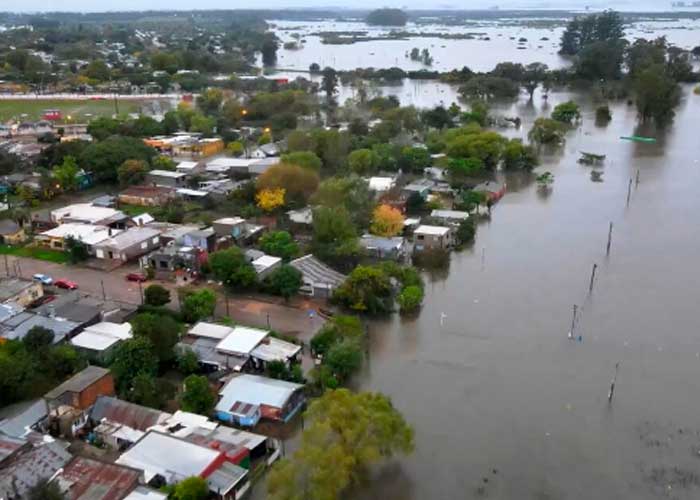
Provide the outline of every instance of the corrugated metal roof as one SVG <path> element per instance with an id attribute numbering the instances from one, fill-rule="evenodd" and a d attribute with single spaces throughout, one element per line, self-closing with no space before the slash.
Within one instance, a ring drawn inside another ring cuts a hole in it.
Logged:
<path id="1" fill-rule="evenodd" d="M 127 467 L 83 457 L 76 457 L 67 464 L 61 473 L 57 476 L 56 481 L 68 493 L 68 497 L 72 500 L 120 500 L 137 486 L 140 476 L 140 471 Z"/>
<path id="2" fill-rule="evenodd" d="M 324 264 L 310 254 L 294 260 L 289 264 L 301 271 L 305 281 L 311 282 L 315 285 L 321 285 L 335 287 L 339 286 L 345 281 L 346 276 L 336 271 Z"/>
<path id="3" fill-rule="evenodd" d="M 29 404 L 20 403 L 21 407 L 15 406 L 13 413 L 5 415 L 5 418 L 0 418 L 0 432 L 10 436 L 21 437 L 27 432 L 28 428 L 32 426 L 47 416 L 47 405 L 44 399 L 39 399 Z"/>
<path id="4" fill-rule="evenodd" d="M 232 378 L 220 391 L 221 398 L 216 407 L 217 411 L 229 412 L 236 402 L 242 402 L 257 405 L 266 405 L 275 408 L 282 408 L 293 394 L 298 390 L 303 389 L 302 385 L 255 375 L 243 374 Z"/>
<path id="5" fill-rule="evenodd" d="M 206 478 L 210 491 L 216 492 L 223 496 L 228 494 L 237 484 L 245 479 L 247 475 L 247 470 L 229 462 L 225 462 Z"/>
<path id="6" fill-rule="evenodd" d="M 251 356 L 260 360 L 268 362 L 271 361 L 287 361 L 294 356 L 301 350 L 301 346 L 272 337 L 268 337 L 265 342 L 260 344 L 251 352 Z"/>
<path id="7" fill-rule="evenodd" d="M 99 422 L 105 419 L 111 422 L 118 423 L 145 432 L 147 429 L 164 421 L 172 415 L 157 410 L 121 400 L 117 398 L 109 396 L 99 396 L 90 412 L 90 417 L 94 422 Z"/>
<path id="8" fill-rule="evenodd" d="M 217 350 L 225 353 L 245 355 L 249 355 L 252 350 L 269 335 L 269 331 L 248 327 L 236 326 L 231 333 L 222 340 L 216 345 Z"/>
<path id="9" fill-rule="evenodd" d="M 50 478 L 59 469 L 65 465 L 72 457 L 59 443 L 53 442 L 39 442 L 27 451 L 22 451 L 5 463 L 0 478 L 0 498 L 13 498 L 17 493 L 22 496 L 41 480 Z"/>

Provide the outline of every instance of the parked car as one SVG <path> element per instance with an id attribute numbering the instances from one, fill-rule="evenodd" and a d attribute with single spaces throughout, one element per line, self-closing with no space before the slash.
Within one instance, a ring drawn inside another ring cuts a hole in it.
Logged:
<path id="1" fill-rule="evenodd" d="M 53 278 L 45 274 L 38 273 L 33 275 L 33 280 L 41 283 L 48 286 L 53 284 Z"/>
<path id="2" fill-rule="evenodd" d="M 54 283 L 56 287 L 65 289 L 72 290 L 78 289 L 78 285 L 74 282 L 66 279 L 59 279 L 54 282 Z"/>
<path id="3" fill-rule="evenodd" d="M 45 295 L 41 297 L 32 302 L 28 307 L 31 309 L 33 309 L 53 301 L 56 299 L 56 295 Z"/>
<path id="4" fill-rule="evenodd" d="M 146 275 L 142 273 L 134 272 L 135 273 L 130 273 L 126 275 L 126 279 L 127 281 L 138 282 L 143 282 L 147 281 L 147 277 Z"/>

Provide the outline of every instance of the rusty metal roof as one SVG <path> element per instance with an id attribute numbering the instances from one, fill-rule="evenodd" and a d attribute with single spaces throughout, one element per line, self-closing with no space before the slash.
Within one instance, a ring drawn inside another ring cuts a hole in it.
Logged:
<path id="1" fill-rule="evenodd" d="M 104 419 L 127 426 L 134 429 L 144 432 L 153 426 L 162 422 L 171 416 L 170 414 L 108 396 L 100 396 L 96 401 L 90 413 L 90 418 L 96 422 L 100 422 Z"/>
<path id="2" fill-rule="evenodd" d="M 56 479 L 61 489 L 67 492 L 70 500 L 121 500 L 138 486 L 140 471 L 129 467 L 82 457 L 75 457 L 63 470 Z"/>

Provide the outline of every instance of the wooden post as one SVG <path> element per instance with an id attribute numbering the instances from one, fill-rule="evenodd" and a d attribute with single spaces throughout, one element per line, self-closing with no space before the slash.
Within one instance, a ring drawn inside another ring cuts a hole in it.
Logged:
<path id="1" fill-rule="evenodd" d="M 628 187 L 627 199 L 626 203 L 628 207 L 629 205 L 631 196 L 632 184 L 633 181 L 631 177 L 629 180 Z"/>
<path id="2" fill-rule="evenodd" d="M 609 231 L 607 245 L 606 254 L 609 255 L 610 253 L 611 246 L 611 242 L 613 230 L 613 222 L 610 222 L 609 227 Z"/>
<path id="3" fill-rule="evenodd" d="M 577 313 L 578 306 L 575 303 L 573 306 L 573 310 L 571 326 L 569 334 L 569 338 L 574 338 L 574 333 L 576 321 Z"/>
<path id="4" fill-rule="evenodd" d="M 638 186 L 640 182 L 640 170 L 638 169 L 636 174 L 635 183 L 635 187 L 639 187 Z"/>
<path id="5" fill-rule="evenodd" d="M 595 262 L 592 267 L 592 271 L 590 280 L 589 289 L 589 293 L 592 293 L 597 268 L 597 264 Z"/>
<path id="6" fill-rule="evenodd" d="M 104 280 L 101 280 L 101 286 L 103 298 L 103 301 L 106 301 L 106 294 L 104 284 Z"/>
<path id="7" fill-rule="evenodd" d="M 619 364 L 621 363 L 617 362 L 615 366 L 615 373 L 613 379 L 612 378 L 611 384 L 608 395 L 608 400 L 609 404 L 611 403 L 614 396 L 614 392 L 619 369 Z"/>

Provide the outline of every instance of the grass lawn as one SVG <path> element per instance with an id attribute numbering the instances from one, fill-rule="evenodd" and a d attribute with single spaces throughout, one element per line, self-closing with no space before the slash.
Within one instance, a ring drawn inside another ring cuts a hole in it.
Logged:
<path id="1" fill-rule="evenodd" d="M 84 123 L 94 116 L 112 116 L 115 112 L 114 100 L 38 100 L 0 100 L 0 121 L 4 122 L 13 119 L 20 121 L 28 121 L 41 119 L 45 110 L 50 109 L 61 109 L 64 119 L 70 115 L 73 122 Z M 131 101 L 119 100 L 119 113 L 129 113 L 138 112 L 141 105 L 146 101 Z"/>
<path id="2" fill-rule="evenodd" d="M 134 217 L 148 212 L 156 209 L 159 207 L 147 207 L 135 205 L 120 204 L 118 209 L 123 212 L 130 217 Z"/>
<path id="3" fill-rule="evenodd" d="M 4 245 L 0 245 L 0 255 L 11 255 L 48 261 L 54 263 L 63 264 L 67 263 L 69 259 L 65 252 L 38 247 L 24 246 L 26 247 L 17 247 Z"/>

